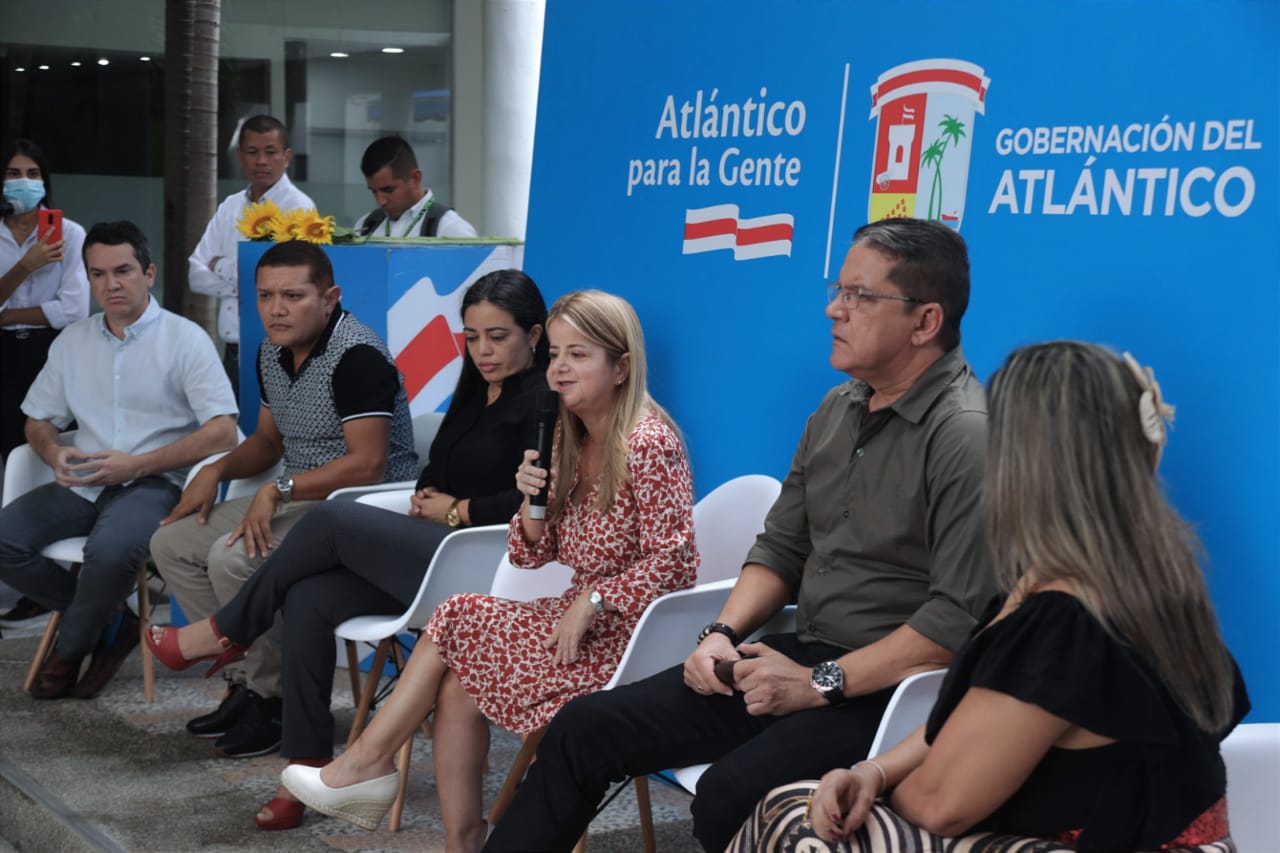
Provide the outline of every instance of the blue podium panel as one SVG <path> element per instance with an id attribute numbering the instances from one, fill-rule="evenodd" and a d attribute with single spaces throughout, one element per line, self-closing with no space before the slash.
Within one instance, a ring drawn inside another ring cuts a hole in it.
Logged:
<path id="1" fill-rule="evenodd" d="M 522 247 L 508 242 L 490 244 L 469 242 L 465 244 L 364 243 L 323 246 L 334 267 L 335 283 L 342 289 L 341 306 L 383 336 L 403 376 L 413 415 L 445 408 L 461 370 L 462 344 L 459 306 L 466 287 L 485 274 L 498 269 L 522 266 Z M 241 321 L 240 426 L 247 436 L 256 426 L 260 402 L 255 359 L 264 335 L 251 276 L 244 276 L 239 291 Z M 239 244 L 239 270 L 252 271 L 272 242 L 247 242 Z"/>
<path id="2" fill-rule="evenodd" d="M 654 0 L 641 6 L 585 0 L 548 0 L 525 267 L 550 296 L 591 285 L 622 294 L 637 307 L 648 340 L 653 391 L 687 433 L 698 494 L 748 471 L 784 476 L 807 414 L 842 376 L 829 369 L 823 283 L 835 277 L 855 227 L 890 214 L 936 218 L 959 228 L 971 247 L 974 290 L 964 325 L 964 351 L 984 379 L 1017 345 L 1067 336 L 1104 343 L 1153 365 L 1178 418 L 1162 468 L 1172 498 L 1206 543 L 1210 582 L 1227 641 L 1243 665 L 1254 700 L 1253 720 L 1280 720 L 1280 622 L 1280 555 L 1272 521 L 1280 511 L 1280 285 L 1280 4 L 1273 2 L 916 2 L 876 4 L 794 0 L 781 17 L 770 0 Z"/>

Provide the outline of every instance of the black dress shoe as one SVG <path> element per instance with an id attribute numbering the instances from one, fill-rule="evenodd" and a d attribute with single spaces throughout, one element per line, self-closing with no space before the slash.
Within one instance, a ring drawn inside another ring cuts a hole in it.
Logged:
<path id="1" fill-rule="evenodd" d="M 0 628 L 26 628 L 47 621 L 50 613 L 49 609 L 27 597 L 23 596 L 18 601 L 14 607 L 0 616 Z"/>
<path id="2" fill-rule="evenodd" d="M 62 656 L 58 651 L 54 650 L 47 657 L 33 682 L 29 691 L 34 698 L 44 700 L 58 699 L 69 695 L 78 678 L 81 660 L 71 660 Z"/>
<path id="3" fill-rule="evenodd" d="M 140 625 L 137 616 L 125 608 L 118 622 L 107 629 L 94 650 L 88 667 L 71 693 L 80 699 L 91 699 L 99 693 L 115 675 L 125 660 L 140 641 Z"/>
<path id="4" fill-rule="evenodd" d="M 189 733 L 200 738 L 220 738 L 230 731 L 249 703 L 252 692 L 242 684 L 232 683 L 226 696 L 215 711 L 192 719 L 185 726 Z"/>
<path id="5" fill-rule="evenodd" d="M 228 757 L 239 758 L 261 756 L 275 751 L 280 747 L 282 732 L 282 700 L 278 698 L 264 698 L 255 692 L 246 688 L 245 692 L 251 697 L 244 711 L 229 732 L 215 742 L 215 746 Z"/>

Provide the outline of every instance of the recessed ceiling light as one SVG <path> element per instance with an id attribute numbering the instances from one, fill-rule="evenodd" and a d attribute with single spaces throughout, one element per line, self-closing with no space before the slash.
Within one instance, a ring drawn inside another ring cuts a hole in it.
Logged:
<path id="1" fill-rule="evenodd" d="M 109 60 L 105 58 L 99 58 L 96 63 L 100 66 L 105 66 L 109 65 Z"/>
<path id="2" fill-rule="evenodd" d="M 50 67 L 46 64 L 43 64 L 38 66 L 39 71 L 40 70 L 49 70 Z"/>
<path id="3" fill-rule="evenodd" d="M 328 54 L 332 58 L 349 58 L 349 54 L 345 52 L 335 51 Z"/>
<path id="4" fill-rule="evenodd" d="M 404 52 L 404 48 L 394 47 L 385 47 L 381 49 L 381 52 L 388 54 L 400 54 Z"/>
<path id="5" fill-rule="evenodd" d="M 81 67 L 82 63 L 79 61 L 74 61 L 69 64 L 73 67 Z"/>
<path id="6" fill-rule="evenodd" d="M 147 56 L 141 56 L 139 60 L 143 62 L 147 62 L 151 61 L 151 57 Z"/>
<path id="7" fill-rule="evenodd" d="M 17 72 L 25 72 L 25 67 L 16 67 L 15 70 Z"/>

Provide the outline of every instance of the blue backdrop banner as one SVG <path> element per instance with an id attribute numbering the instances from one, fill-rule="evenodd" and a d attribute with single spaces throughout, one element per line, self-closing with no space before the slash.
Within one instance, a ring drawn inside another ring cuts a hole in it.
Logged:
<path id="1" fill-rule="evenodd" d="M 1274 2 L 842 3 L 835 0 L 749 0 L 653 0 L 644 4 L 548 0 L 525 267 L 550 296 L 590 285 L 622 294 L 637 307 L 648 339 L 653 391 L 687 432 L 699 494 L 742 472 L 784 474 L 807 415 L 841 376 L 831 369 L 823 284 L 836 276 L 853 230 L 869 219 L 899 214 L 939 219 L 961 229 L 971 248 L 974 291 L 963 329 L 965 352 L 984 380 L 1018 344 L 1068 337 L 1104 343 L 1153 365 L 1179 416 L 1162 469 L 1171 496 L 1208 545 L 1210 582 L 1228 642 L 1243 665 L 1254 700 L 1253 720 L 1280 721 L 1277 669 L 1280 556 L 1274 533 L 1280 460 L 1276 424 L 1280 411 L 1278 146 L 1280 142 L 1280 6 Z"/>

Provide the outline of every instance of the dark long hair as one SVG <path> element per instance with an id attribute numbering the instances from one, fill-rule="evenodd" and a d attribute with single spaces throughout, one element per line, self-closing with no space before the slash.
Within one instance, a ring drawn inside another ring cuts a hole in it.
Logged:
<path id="1" fill-rule="evenodd" d="M 464 294 L 460 308 L 460 315 L 464 318 L 468 308 L 483 302 L 490 303 L 511 315 L 518 326 L 528 333 L 537 325 L 544 329 L 534 348 L 532 367 L 545 372 L 549 362 L 549 346 L 545 330 L 547 311 L 544 299 L 535 282 L 525 273 L 516 269 L 503 269 L 486 274 L 471 285 Z M 477 396 L 486 393 L 487 382 L 473 362 L 468 349 L 464 346 L 462 369 L 444 420 L 449 421 L 454 414 Z"/>
<path id="2" fill-rule="evenodd" d="M 51 178 L 47 159 L 42 149 L 28 138 L 17 138 L 0 148 L 0 166 L 6 168 L 15 156 L 20 154 L 28 157 L 34 161 L 40 170 L 44 185 L 45 191 L 43 203 L 46 207 L 53 208 Z"/>

